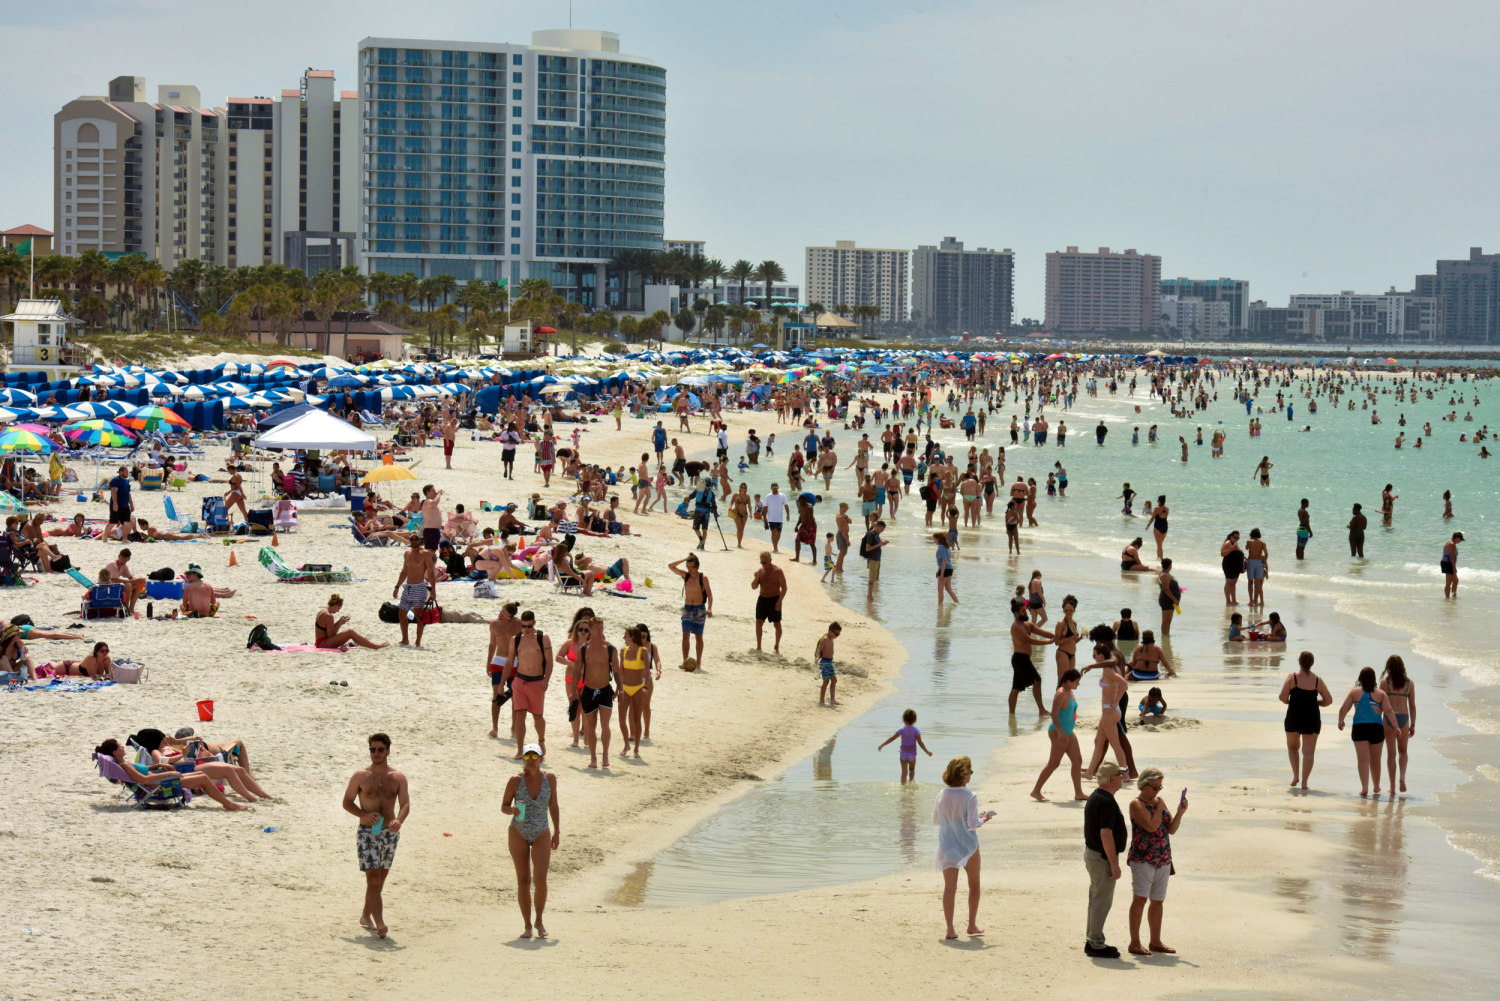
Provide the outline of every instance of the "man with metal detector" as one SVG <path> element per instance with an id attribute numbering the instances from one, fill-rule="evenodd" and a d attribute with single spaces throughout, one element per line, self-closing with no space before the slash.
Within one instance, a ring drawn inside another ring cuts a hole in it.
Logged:
<path id="1" fill-rule="evenodd" d="M 712 479 L 708 479 L 694 495 L 694 512 L 692 520 L 692 526 L 699 539 L 697 548 L 701 551 L 705 549 L 707 530 L 710 516 L 717 522 L 717 514 L 715 492 Z"/>

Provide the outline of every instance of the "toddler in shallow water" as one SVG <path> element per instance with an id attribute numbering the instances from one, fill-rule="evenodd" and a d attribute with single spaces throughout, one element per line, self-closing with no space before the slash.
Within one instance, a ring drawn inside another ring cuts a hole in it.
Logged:
<path id="1" fill-rule="evenodd" d="M 906 709 L 902 716 L 904 725 L 878 746 L 877 750 L 881 750 L 887 745 L 900 738 L 900 751 L 901 783 L 915 782 L 915 774 L 916 752 L 919 746 L 930 758 L 932 753 L 923 742 L 920 731 L 915 725 L 917 714 L 913 709 Z"/>

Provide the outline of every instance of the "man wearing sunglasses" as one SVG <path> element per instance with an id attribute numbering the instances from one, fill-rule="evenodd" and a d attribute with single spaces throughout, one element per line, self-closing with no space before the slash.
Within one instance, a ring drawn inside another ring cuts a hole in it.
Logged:
<path id="1" fill-rule="evenodd" d="M 354 773 L 344 794 L 343 809 L 359 818 L 356 843 L 359 865 L 366 877 L 365 901 L 359 924 L 384 939 L 389 931 L 383 920 L 382 890 L 392 864 L 399 837 L 399 832 L 411 809 L 406 775 L 389 767 L 388 760 L 391 739 L 384 733 L 374 733 L 368 740 L 370 765 Z"/>

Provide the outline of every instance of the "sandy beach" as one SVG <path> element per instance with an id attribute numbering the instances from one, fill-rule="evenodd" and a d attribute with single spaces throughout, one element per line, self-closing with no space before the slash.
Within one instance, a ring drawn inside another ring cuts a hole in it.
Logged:
<path id="1" fill-rule="evenodd" d="M 135 997 L 142 976 L 189 962 L 206 993 L 236 998 L 477 997 L 523 983 L 530 991 L 696 998 L 726 990 L 767 998 L 917 994 L 1018 997 L 1125 988 L 1161 997 L 1309 997 L 1371 984 L 1402 997 L 1421 989 L 1474 997 L 1485 932 L 1500 915 L 1500 895 L 1422 814 L 1432 800 L 1364 802 L 1348 794 L 1352 756 L 1327 709 L 1314 795 L 1288 793 L 1275 687 L 1295 660 L 1283 650 L 1225 651 L 1217 633 L 1174 635 L 1181 676 L 1169 696 L 1182 710 L 1158 726 L 1131 727 L 1140 759 L 1165 771 L 1171 801 L 1186 786 L 1193 804 L 1179 839 L 1164 937 L 1179 953 L 1109 962 L 1082 957 L 1081 803 L 1035 803 L 1025 796 L 1046 754 L 1045 728 L 1024 699 L 1003 748 L 976 759 L 975 792 L 999 817 L 983 832 L 985 937 L 942 943 L 938 878 L 927 859 L 875 880 L 698 906 L 646 909 L 622 904 L 643 865 L 723 804 L 802 759 L 886 692 L 905 659 L 875 606 L 858 615 L 835 599 L 863 607 L 862 567 L 836 589 L 817 584 L 818 568 L 790 566 L 785 659 L 754 654 L 751 577 L 763 535 L 743 551 L 719 553 L 715 531 L 703 561 L 717 596 L 703 672 L 677 672 L 679 587 L 665 566 L 691 546 L 688 523 L 662 513 L 630 521 L 639 538 L 579 541 L 596 558 L 628 557 L 643 600 L 591 598 L 613 641 L 627 623 L 646 621 L 667 660 L 642 758 L 591 774 L 568 744 L 561 691 L 549 694 L 549 768 L 558 774 L 564 837 L 553 859 L 548 941 L 522 941 L 499 797 L 515 767 L 509 740 L 489 740 L 484 625 L 429 626 L 422 649 L 331 654 L 245 653 L 250 613 L 282 644 L 311 642 L 313 616 L 332 590 L 344 594 L 352 627 L 379 641 L 397 638 L 374 614 L 399 572 L 399 551 L 355 548 L 339 515 L 308 512 L 279 546 L 286 561 L 349 564 L 360 581 L 331 587 L 279 584 L 255 562 L 256 542 L 237 546 L 238 568 L 221 544 L 133 545 L 138 570 L 202 563 L 211 583 L 240 589 L 216 621 L 92 624 L 85 630 L 151 667 L 149 683 L 89 693 L 12 695 L 3 744 L 0 909 L 16 916 L 0 994 L 22 998 Z M 87 751 L 106 736 L 192 724 L 211 737 L 245 739 L 274 802 L 231 816 L 204 802 L 164 815 L 129 811 L 93 771 Z M 381 942 L 356 926 L 362 882 L 353 857 L 353 823 L 338 801 L 373 729 L 392 735 L 392 765 L 408 773 L 414 805 L 385 895 L 391 937 Z M 1279 593 L 1271 604 L 1321 649 L 1319 667 L 1337 694 L 1353 668 L 1412 638 Z M 419 450 L 418 481 L 445 489 L 445 503 L 516 500 L 543 491 L 523 449 L 514 485 L 498 481 L 498 446 L 461 440 L 449 473 L 438 448 Z M 1085 626 L 1109 613 L 1119 581 L 1042 535 L 1039 549 L 1001 575 L 1044 564 L 1055 596 L 1077 588 Z M 583 457 L 617 467 L 639 457 L 653 422 L 588 424 Z M 540 582 L 501 583 L 502 599 L 520 601 L 555 638 L 583 600 Z M 839 710 L 819 709 L 811 646 L 829 620 L 841 620 Z M 65 578 L 47 577 L 6 612 L 29 611 L 40 625 L 63 625 L 79 589 Z M 890 794 L 926 838 L 943 753 L 924 766 L 923 783 Z M 962 569 L 963 615 L 1003 616 L 1006 590 Z M 1413 745 L 1413 778 L 1429 790 L 1461 783 L 1459 770 Z M 975 569 L 997 566 L 1004 533 L 991 523 L 964 543 Z M 65 541 L 63 549 L 91 576 L 119 546 Z M 496 614 L 499 602 L 474 599 L 467 584 L 441 585 L 444 607 Z M 731 439 L 775 429 L 787 449 L 773 414 L 730 415 Z M 1087 755 L 1097 711 L 1097 689 L 1080 689 L 1079 733 Z M 34 644 L 37 662 L 86 653 L 83 640 Z M 1117 894 L 1108 937 L 1124 948 L 1128 878 Z M 915 494 L 897 522 L 908 541 L 923 535 Z M 212 484 L 196 484 L 174 500 L 192 511 Z M 196 723 L 193 704 L 213 697 L 216 721 Z M 1463 921 L 1454 921 L 1452 887 L 1468 885 Z M 1008 648 L 993 652 L 997 688 L 1007 679 Z M 156 523 L 161 497 L 143 494 L 137 507 Z M 1191 587 L 1206 612 L 1215 594 L 1207 578 Z M 1054 799 L 1066 797 L 1066 768 L 1047 787 Z M 699 426 L 689 454 L 712 447 Z M 220 449 L 193 468 L 222 465 Z"/>
<path id="2" fill-rule="evenodd" d="M 503 713 L 501 740 L 490 740 L 485 625 L 454 623 L 429 626 L 421 649 L 318 653 L 249 653 L 244 644 L 252 625 L 263 622 L 278 644 L 311 643 L 313 618 L 332 591 L 343 594 L 353 627 L 376 641 L 396 641 L 397 629 L 374 615 L 399 573 L 400 549 L 357 548 L 340 514 L 303 511 L 299 530 L 278 538 L 286 562 L 351 566 L 358 581 L 333 586 L 281 584 L 255 561 L 261 541 L 235 545 L 239 566 L 228 567 L 230 549 L 218 543 L 133 544 L 133 568 L 202 564 L 210 584 L 238 589 L 216 620 L 91 623 L 84 631 L 150 667 L 148 683 L 75 694 L 22 693 L 9 698 L 0 794 L 9 805 L 0 827 L 0 860 L 11 874 L 2 896 L 26 943 L 9 961 L 18 997 L 131 996 L 128 973 L 205 957 L 204 927 L 227 948 L 209 952 L 220 988 L 254 981 L 261 996 L 334 996 L 350 976 L 348 949 L 366 935 L 356 924 L 362 882 L 353 857 L 354 821 L 339 806 L 349 775 L 366 760 L 364 738 L 374 730 L 393 736 L 392 763 L 409 776 L 414 804 L 387 892 L 392 938 L 377 948 L 405 951 L 479 921 L 495 921 L 489 940 L 520 930 L 499 799 L 516 766 Z M 570 882 L 595 888 L 619 866 L 641 861 L 735 791 L 802 755 L 882 690 L 879 679 L 901 667 L 883 630 L 837 606 L 816 583 L 818 571 L 791 566 L 782 658 L 754 652 L 752 578 L 760 547 L 703 553 L 703 566 L 716 592 L 702 671 L 679 671 L 681 588 L 665 564 L 686 555 L 693 541 L 686 521 L 658 513 L 629 521 L 639 538 L 580 539 L 580 548 L 607 563 L 624 554 L 644 600 L 557 594 L 548 582 L 501 582 L 501 601 L 474 598 L 469 584 L 439 585 L 444 608 L 497 615 L 502 601 L 518 600 L 558 644 L 579 605 L 594 607 L 616 645 L 626 625 L 646 622 L 667 664 L 653 700 L 652 736 L 638 762 L 614 757 L 610 771 L 589 773 L 586 753 L 570 749 L 560 675 L 548 695 L 550 768 L 558 775 L 564 839 L 551 864 L 557 898 Z M 170 731 L 185 724 L 214 739 L 246 740 L 262 783 L 278 800 L 231 816 L 206 801 L 167 815 L 130 811 L 93 770 L 88 753 L 100 740 L 152 725 Z M 447 472 L 438 446 L 418 450 L 414 490 L 430 480 L 445 491 L 445 506 L 566 495 L 543 487 L 523 449 L 514 482 L 501 484 L 498 445 L 462 441 Z M 6 616 L 27 610 L 42 627 L 75 622 L 79 587 L 62 575 L 45 575 L 34 589 L 6 592 Z M 581 447 L 586 460 L 618 466 L 638 458 L 653 422 L 627 420 L 619 433 L 611 420 L 588 425 Z M 819 709 L 811 649 L 831 620 L 842 621 L 840 709 Z M 156 940 L 151 956 L 130 954 L 142 913 L 157 910 L 186 934 Z M 90 577 L 120 548 L 118 544 L 64 539 L 63 548 Z M 33 643 L 36 663 L 83 656 L 87 640 Z M 200 497 L 225 486 L 201 482 L 172 497 L 181 511 L 198 511 Z M 137 513 L 163 524 L 161 494 L 137 494 Z M 209 473 L 223 465 L 224 448 L 213 448 L 190 468 Z M 197 723 L 195 702 L 215 699 L 215 721 Z M 70 502 L 53 505 L 62 517 L 103 510 Z M 756 418 L 732 416 L 732 432 L 741 437 Z M 708 448 L 704 421 L 688 447 Z"/>

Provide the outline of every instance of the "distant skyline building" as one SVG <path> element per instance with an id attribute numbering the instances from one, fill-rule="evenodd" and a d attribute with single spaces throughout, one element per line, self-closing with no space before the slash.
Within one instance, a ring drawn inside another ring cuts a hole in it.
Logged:
<path id="1" fill-rule="evenodd" d="M 1322 329 L 1324 339 L 1392 343 L 1418 342 L 1429 343 L 1444 340 L 1446 335 L 1446 314 L 1442 297 L 1412 295 L 1392 290 L 1382 294 L 1363 294 L 1347 291 L 1331 294 L 1295 294 L 1289 297 L 1289 309 L 1320 309 L 1324 314 Z"/>
<path id="2" fill-rule="evenodd" d="M 1138 333 L 1154 329 L 1159 325 L 1158 302 L 1161 286 L 1161 260 L 1159 256 L 1139 253 L 1133 248 L 1118 253 L 1102 246 L 1097 253 L 1080 252 L 1075 245 L 1062 252 L 1051 252 L 1046 255 L 1045 329 L 1065 335 L 1100 334 L 1115 332 Z"/>
<path id="3" fill-rule="evenodd" d="M 367 270 L 430 276 L 448 273 L 460 281 L 540 278 L 549 281 L 559 293 L 590 306 L 626 307 L 605 265 L 619 251 L 662 249 L 666 126 L 666 71 L 650 59 L 622 54 L 617 33 L 594 30 L 534 31 L 530 45 L 367 37 L 358 46 L 362 115 L 362 228 Z"/>
<path id="4" fill-rule="evenodd" d="M 1229 278 L 1205 279 L 1177 278 L 1162 279 L 1160 294 L 1164 297 L 1195 298 L 1207 303 L 1224 302 L 1228 307 L 1228 330 L 1244 330 L 1246 323 L 1246 311 L 1250 302 L 1249 281 Z"/>
<path id="5" fill-rule="evenodd" d="M 921 245 L 912 253 L 911 274 L 911 318 L 925 330 L 986 336 L 1006 331 L 1011 324 L 1014 292 L 1014 253 L 1010 250 L 991 250 L 984 247 L 966 251 L 962 242 L 953 237 L 944 237 L 937 246 Z"/>
<path id="6" fill-rule="evenodd" d="M 1227 338 L 1231 333 L 1229 303 L 1221 301 L 1207 301 L 1199 297 L 1162 294 L 1159 300 L 1160 327 L 1165 331 L 1187 339 L 1203 338 L 1221 340 Z"/>
<path id="7" fill-rule="evenodd" d="M 1484 254 L 1482 247 L 1471 247 L 1468 259 L 1437 260 L 1435 274 L 1416 276 L 1415 294 L 1419 296 L 1440 296 L 1444 303 L 1446 336 L 1448 340 L 1475 343 L 1494 343 L 1500 340 L 1500 254 Z"/>
<path id="8" fill-rule="evenodd" d="M 663 251 L 679 251 L 692 256 L 706 257 L 705 248 L 705 241 L 699 240 L 664 240 Z"/>
<path id="9" fill-rule="evenodd" d="M 810 246 L 806 248 L 805 269 L 808 303 L 819 302 L 832 312 L 839 305 L 880 307 L 880 320 L 901 322 L 908 316 L 907 296 L 910 251 L 903 249 L 875 248 L 858 248 L 854 241 L 839 240 L 832 246 Z"/>

